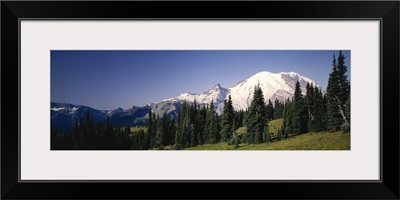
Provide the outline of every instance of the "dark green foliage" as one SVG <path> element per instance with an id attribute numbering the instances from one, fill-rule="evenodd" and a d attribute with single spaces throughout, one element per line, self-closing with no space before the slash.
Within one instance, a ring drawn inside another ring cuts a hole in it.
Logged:
<path id="1" fill-rule="evenodd" d="M 279 101 L 279 99 L 275 99 L 274 104 L 274 119 L 276 119 L 283 118 L 284 104 Z"/>
<path id="2" fill-rule="evenodd" d="M 115 149 L 116 147 L 116 141 L 115 130 L 112 123 L 110 118 L 108 117 L 106 121 L 106 124 L 104 132 L 105 136 L 105 139 L 104 143 L 105 149 Z"/>
<path id="3" fill-rule="evenodd" d="M 302 94 L 301 95 L 301 90 L 299 82 L 297 81 L 296 83 L 294 96 L 293 101 L 292 114 L 293 112 L 292 120 L 293 134 L 300 134 L 305 133 L 307 132 L 308 120 L 308 114 L 306 106 L 305 101 Z"/>
<path id="4" fill-rule="evenodd" d="M 244 126 L 244 120 L 245 112 L 243 110 L 239 110 L 239 111 L 234 112 L 234 116 L 235 124 L 236 127 L 240 127 Z"/>
<path id="5" fill-rule="evenodd" d="M 344 117 L 341 112 L 344 112 L 345 104 L 348 99 L 350 95 L 350 84 L 347 78 L 346 71 L 347 73 L 347 67 L 345 64 L 345 57 L 340 50 L 339 55 L 337 62 L 334 55 L 332 63 L 333 67 L 329 77 L 327 90 L 326 95 L 327 121 L 327 129 L 333 132 L 339 130 L 343 125 L 348 126 Z"/>
<path id="6" fill-rule="evenodd" d="M 145 136 L 145 143 L 144 148 L 146 149 L 150 149 L 154 147 L 152 146 L 155 146 L 155 134 L 156 127 L 155 129 L 156 124 L 154 122 L 154 116 L 151 109 L 150 108 L 148 115 L 148 121 L 147 128 L 148 126 L 147 134 Z"/>
<path id="7" fill-rule="evenodd" d="M 265 126 L 263 132 L 263 142 L 270 143 L 271 141 L 271 137 L 270 135 L 268 126 Z"/>
<path id="8" fill-rule="evenodd" d="M 175 143 L 175 138 L 176 128 L 176 124 L 174 120 L 172 118 L 170 121 L 170 139 L 166 142 L 168 142 L 168 144 L 174 145 Z"/>
<path id="9" fill-rule="evenodd" d="M 235 149 L 237 149 L 239 147 L 240 139 L 237 135 L 236 131 L 237 129 L 235 121 L 234 122 L 232 126 L 232 130 L 231 128 L 232 137 L 228 140 L 228 145 L 234 145 Z"/>
<path id="10" fill-rule="evenodd" d="M 272 103 L 270 99 L 269 98 L 268 104 L 266 106 L 266 110 L 267 120 L 270 121 L 274 119 L 274 113 L 275 111 Z"/>
<path id="11" fill-rule="evenodd" d="M 174 139 L 175 139 L 174 145 L 175 149 L 179 149 L 182 148 L 182 144 L 181 140 L 182 136 L 181 131 L 182 115 L 182 110 L 179 110 L 178 113 L 178 118 L 177 122 L 175 135 Z"/>
<path id="12" fill-rule="evenodd" d="M 342 51 L 339 51 L 339 54 L 337 64 L 338 84 L 339 90 L 337 94 L 337 96 L 340 102 L 341 102 L 341 106 L 343 107 L 345 103 L 348 99 L 350 92 L 350 84 L 347 77 L 346 72 L 347 74 L 347 67 L 345 64 L 345 57 L 342 53 Z"/>
<path id="13" fill-rule="evenodd" d="M 167 116 L 166 112 L 164 112 L 164 113 L 161 120 L 161 125 L 159 127 L 161 135 L 160 134 L 161 143 L 160 141 L 161 146 L 165 146 L 170 144 L 171 139 L 172 135 L 172 130 L 170 121 Z"/>
<path id="14" fill-rule="evenodd" d="M 311 132 L 314 131 L 314 128 L 312 123 L 314 119 L 314 106 L 313 108 L 314 101 L 314 97 L 313 99 L 314 93 L 314 88 L 312 84 L 308 83 L 307 82 L 306 89 L 306 96 L 304 97 L 306 109 L 308 114 L 308 119 L 307 130 Z"/>
<path id="15" fill-rule="evenodd" d="M 207 113 L 207 109 L 203 104 L 203 108 L 202 106 L 201 110 L 199 106 L 199 111 L 197 116 L 198 126 L 198 132 L 197 136 L 198 138 L 197 140 L 199 145 L 204 144 L 206 140 L 204 139 L 206 138 L 205 133 L 205 129 Z"/>
<path id="16" fill-rule="evenodd" d="M 288 98 L 284 106 L 284 114 L 283 123 L 283 127 L 285 134 L 292 134 L 293 132 L 293 127 L 292 123 L 293 115 L 292 111 L 293 103 Z"/>
<path id="17" fill-rule="evenodd" d="M 74 127 L 71 132 L 65 132 L 57 131 L 51 128 L 51 150 L 92 150 L 96 149 L 101 150 L 128 149 L 132 149 L 133 145 L 132 146 L 133 140 L 128 137 L 130 130 L 123 128 L 114 128 L 109 117 L 107 119 L 104 127 L 101 123 L 97 123 L 94 127 L 93 121 L 90 114 L 88 110 L 83 118 L 82 116 L 79 121 L 75 119 Z"/>
<path id="18" fill-rule="evenodd" d="M 233 108 L 231 96 L 229 94 L 228 99 L 228 101 L 225 100 L 224 102 L 224 106 L 222 115 L 221 130 L 221 139 L 224 141 L 228 141 L 232 136 L 232 129 L 235 115 L 234 114 L 234 108 Z"/>
<path id="19" fill-rule="evenodd" d="M 187 102 L 185 101 L 183 104 L 178 116 L 177 129 L 175 137 L 175 148 L 178 149 L 184 148 L 186 147 L 189 129 L 189 120 L 191 119 L 188 119 L 189 113 Z"/>
<path id="20" fill-rule="evenodd" d="M 313 115 L 312 119 L 310 119 L 312 126 L 312 131 L 319 132 L 325 130 L 325 126 L 326 122 L 325 117 L 325 108 L 323 96 L 322 92 L 317 88 L 319 87 L 315 87 L 314 89 L 313 102 L 313 106 L 312 104 L 313 110 Z"/>
<path id="21" fill-rule="evenodd" d="M 265 103 L 262 90 L 261 89 L 259 85 L 256 85 L 254 90 L 253 99 L 251 103 L 247 114 L 245 119 L 247 128 L 247 134 L 246 138 L 249 143 L 261 143 L 263 139 L 262 134 L 264 127 L 267 123 L 267 112 Z"/>
<path id="22" fill-rule="evenodd" d="M 207 142 L 210 143 L 216 143 L 220 140 L 219 139 L 218 122 L 217 115 L 214 110 L 214 104 L 212 100 L 207 114 L 206 123 L 206 130 L 208 138 L 207 137 Z"/>
<path id="23" fill-rule="evenodd" d="M 307 84 L 306 88 L 307 90 L 305 98 L 308 115 L 308 131 L 311 132 L 319 132 L 325 130 L 325 107 L 324 102 L 323 95 L 319 88 L 316 86 L 311 85 L 313 84 Z"/>
<path id="24" fill-rule="evenodd" d="M 203 139 L 202 133 L 199 133 L 200 131 L 203 132 L 203 125 L 200 125 L 200 123 L 204 123 L 201 116 L 202 111 L 199 111 L 196 101 L 190 105 L 185 101 L 182 108 L 178 115 L 177 131 L 175 147 L 176 149 L 194 146 L 199 144 Z"/>
<path id="25" fill-rule="evenodd" d="M 339 74 L 337 68 L 337 62 L 334 54 L 332 64 L 333 67 L 329 77 L 327 89 L 326 93 L 327 105 L 327 129 L 333 132 L 339 130 L 342 123 L 342 119 L 340 115 L 340 113 L 338 109 L 338 101 L 336 100 L 336 96 L 338 95 L 340 90 L 339 81 Z"/>

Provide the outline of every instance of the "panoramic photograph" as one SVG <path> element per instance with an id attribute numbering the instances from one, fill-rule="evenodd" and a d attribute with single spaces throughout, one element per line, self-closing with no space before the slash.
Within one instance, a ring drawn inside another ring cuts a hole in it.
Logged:
<path id="1" fill-rule="evenodd" d="M 351 117 L 350 112 L 350 60 L 351 54 L 350 50 L 51 50 L 51 95 L 50 111 L 51 121 L 51 150 L 148 150 L 152 151 L 187 150 L 324 150 L 350 150 Z"/>

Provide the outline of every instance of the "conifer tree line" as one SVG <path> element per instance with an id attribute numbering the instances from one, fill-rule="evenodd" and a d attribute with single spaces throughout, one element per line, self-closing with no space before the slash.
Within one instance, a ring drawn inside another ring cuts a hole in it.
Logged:
<path id="1" fill-rule="evenodd" d="M 161 117 L 150 110 L 148 114 L 147 130 L 143 129 L 132 132 L 130 127 L 115 127 L 108 117 L 105 123 L 94 123 L 88 110 L 79 120 L 75 120 L 75 124 L 72 131 L 67 132 L 51 129 L 51 149 L 55 150 L 60 149 L 66 150 L 70 149 L 89 150 L 136 150 L 163 149 L 168 146 L 174 149 L 182 149 L 199 145 L 225 142 L 238 148 L 240 143 L 267 143 L 280 140 L 295 135 L 311 132 L 329 131 L 333 132 L 337 131 L 350 132 L 350 83 L 346 74 L 345 56 L 339 51 L 338 59 L 333 54 L 332 71 L 329 75 L 327 89 L 325 94 L 315 85 L 307 82 L 305 95 L 302 94 L 300 83 L 296 82 L 294 94 L 292 99 L 286 99 L 283 103 L 278 99 L 265 101 L 263 92 L 259 84 L 255 86 L 252 102 L 247 110 L 240 110 L 236 111 L 233 107 L 232 99 L 230 95 L 224 102 L 223 110 L 221 115 L 216 114 L 213 100 L 208 104 L 198 104 L 195 99 L 192 104 L 184 101 L 176 119 L 169 118 L 165 112 Z M 283 123 L 275 137 L 271 135 L 268 125 L 268 121 L 283 118 Z M 246 132 L 241 135 L 236 134 L 237 128 L 246 126 Z"/>
<path id="2" fill-rule="evenodd" d="M 309 83 L 306 86 L 306 94 L 304 97 L 299 84 L 297 81 L 293 99 L 287 99 L 285 103 L 283 118 L 283 125 L 278 134 L 278 135 L 286 137 L 290 134 L 295 135 L 310 132 L 314 132 L 327 131 L 331 132 L 342 131 L 345 133 L 350 131 L 350 83 L 346 74 L 347 72 L 347 67 L 345 64 L 345 57 L 341 51 L 339 51 L 338 59 L 334 54 L 332 61 L 332 70 L 329 76 L 327 88 L 325 95 L 323 95 L 322 91 L 315 86 Z"/>

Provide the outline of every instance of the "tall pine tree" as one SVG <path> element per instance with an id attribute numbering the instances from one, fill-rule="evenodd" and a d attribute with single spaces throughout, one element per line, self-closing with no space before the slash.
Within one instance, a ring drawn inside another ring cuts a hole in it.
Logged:
<path id="1" fill-rule="evenodd" d="M 339 51 L 339 54 L 337 63 L 338 83 L 339 91 L 337 95 L 337 96 L 340 101 L 341 106 L 343 107 L 348 99 L 350 92 L 350 84 L 347 77 L 346 72 L 347 74 L 347 67 L 345 64 L 345 57 L 342 52 L 343 51 Z"/>
<path id="2" fill-rule="evenodd" d="M 325 107 L 324 102 L 323 95 L 320 89 L 319 90 L 317 86 L 316 85 L 314 89 L 313 102 L 313 108 L 314 112 L 312 121 L 311 122 L 313 129 L 313 131 L 318 132 L 325 130 Z"/>
<path id="3" fill-rule="evenodd" d="M 262 89 L 259 85 L 256 85 L 254 89 L 253 99 L 248 110 L 248 112 L 246 117 L 247 133 L 248 142 L 253 143 L 261 143 L 263 140 L 262 133 L 267 123 L 267 111 Z"/>
<path id="4" fill-rule="evenodd" d="M 308 114 L 304 99 L 301 90 L 299 82 L 297 81 L 296 83 L 294 95 L 293 100 L 293 104 L 292 111 L 293 115 L 292 119 L 293 133 L 295 134 L 299 134 L 306 133 L 308 130 L 307 131 Z"/>
<path id="5" fill-rule="evenodd" d="M 224 106 L 222 116 L 222 120 L 221 125 L 222 129 L 221 132 L 221 136 L 223 141 L 228 141 L 232 136 L 232 132 L 231 132 L 233 124 L 234 118 L 234 108 L 233 108 L 231 96 L 229 94 L 228 99 L 228 101 L 225 100 L 224 102 Z"/>
<path id="6" fill-rule="evenodd" d="M 333 132 L 336 131 L 340 130 L 340 128 L 342 124 L 342 118 L 338 108 L 339 108 L 339 104 L 337 100 L 337 96 L 340 92 L 340 87 L 339 83 L 340 79 L 339 74 L 337 67 L 337 65 L 338 65 L 334 54 L 333 56 L 332 67 L 332 71 L 329 76 L 327 89 L 326 94 L 326 100 L 327 106 L 326 104 L 327 112 L 327 129 Z"/>
<path id="7" fill-rule="evenodd" d="M 217 143 L 219 139 L 218 124 L 216 123 L 218 123 L 216 114 L 214 110 L 214 104 L 213 99 L 208 110 L 206 121 L 206 136 L 208 137 L 207 140 L 208 143 Z"/>
<path id="8" fill-rule="evenodd" d="M 292 134 L 293 132 L 293 127 L 292 122 L 293 115 L 292 110 L 293 104 L 288 97 L 284 106 L 283 128 L 283 131 L 286 137 L 288 134 Z"/>
<path id="9" fill-rule="evenodd" d="M 266 108 L 267 120 L 270 121 L 274 119 L 274 108 L 272 103 L 270 99 L 269 98 L 268 105 L 267 103 Z"/>
<path id="10" fill-rule="evenodd" d="M 314 101 L 314 88 L 313 84 L 307 83 L 306 88 L 306 94 L 305 98 L 304 98 L 308 115 L 308 131 L 310 132 L 314 131 L 313 122 L 315 117 L 314 114 L 314 105 L 313 107 Z"/>

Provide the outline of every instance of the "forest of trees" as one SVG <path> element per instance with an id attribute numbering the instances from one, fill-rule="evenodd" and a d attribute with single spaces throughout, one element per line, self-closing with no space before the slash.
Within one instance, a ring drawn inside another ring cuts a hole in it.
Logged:
<path id="1" fill-rule="evenodd" d="M 74 130 L 65 132 L 51 128 L 51 150 L 70 150 L 74 149 L 85 150 L 136 150 L 163 149 L 167 146 L 172 146 L 172 149 L 182 149 L 198 145 L 225 142 L 237 148 L 239 143 L 261 143 L 281 140 L 292 136 L 312 132 L 327 131 L 331 132 L 342 131 L 346 133 L 350 132 L 350 83 L 346 74 L 345 57 L 340 50 L 337 60 L 333 54 L 332 67 L 325 96 L 317 86 L 307 83 L 305 95 L 303 95 L 298 80 L 296 84 L 293 98 L 281 102 L 276 98 L 273 103 L 270 99 L 266 104 L 260 85 L 255 85 L 252 102 L 247 110 L 234 110 L 231 97 L 224 101 L 223 113 L 219 116 L 215 111 L 213 100 L 209 105 L 196 104 L 196 100 L 192 103 L 184 102 L 182 107 L 179 111 L 177 120 L 168 117 L 165 112 L 163 116 L 155 115 L 150 109 L 148 116 L 147 130 L 143 129 L 131 132 L 131 127 L 115 127 L 109 118 L 103 123 L 94 123 L 89 111 L 79 119 L 75 121 Z M 283 118 L 283 124 L 274 139 L 270 133 L 268 124 L 270 120 Z M 247 128 L 244 134 L 238 135 L 235 130 L 243 126 Z"/>

